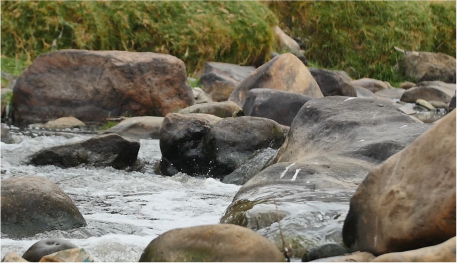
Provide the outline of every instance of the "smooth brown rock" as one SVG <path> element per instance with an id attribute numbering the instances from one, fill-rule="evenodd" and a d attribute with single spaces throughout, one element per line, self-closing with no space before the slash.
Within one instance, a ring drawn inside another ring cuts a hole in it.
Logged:
<path id="1" fill-rule="evenodd" d="M 412 82 L 403 82 L 401 83 L 399 88 L 402 89 L 407 90 L 415 86 L 416 84 Z"/>
<path id="2" fill-rule="evenodd" d="M 415 105 L 419 105 L 424 107 L 428 109 L 429 110 L 435 110 L 435 108 L 432 104 L 427 101 L 422 99 L 418 99 L 415 103 L 417 104 Z"/>
<path id="3" fill-rule="evenodd" d="M 105 121 L 107 117 L 121 116 L 127 114 L 133 116 L 162 116 L 186 107 L 195 104 L 191 89 L 188 85 L 185 66 L 181 60 L 173 56 L 148 52 L 61 50 L 49 53 L 38 56 L 18 79 L 13 92 L 13 105 L 15 121 L 20 125 L 34 123 L 43 123 L 50 120 L 66 116 L 73 116 L 88 124 L 97 124 Z"/>
<path id="4" fill-rule="evenodd" d="M 243 106 L 249 91 L 256 88 L 266 88 L 292 92 L 318 98 L 323 96 L 317 83 L 314 79 L 306 66 L 297 58 L 291 54 L 283 54 L 274 58 L 257 69 L 253 72 L 245 79 L 240 83 L 230 96 L 229 100 L 235 102 L 241 107 Z"/>
<path id="5" fill-rule="evenodd" d="M 443 108 L 447 110 L 449 109 L 449 105 L 444 102 L 440 101 L 435 101 L 431 100 L 433 101 L 428 101 L 433 107 L 438 108 Z"/>
<path id="6" fill-rule="evenodd" d="M 73 202 L 59 187 L 49 180 L 45 178 L 36 176 L 29 176 L 25 177 L 16 177 L 1 181 L 1 232 L 6 234 L 11 238 L 21 238 L 52 230 L 67 230 L 85 226 L 86 222 Z"/>
<path id="7" fill-rule="evenodd" d="M 23 255 L 22 257 L 27 260 L 31 262 L 39 262 L 44 256 L 52 254 L 60 251 L 69 249 L 78 248 L 77 246 L 67 240 L 55 238 L 51 238 L 49 239 L 41 240 L 32 245 Z"/>
<path id="8" fill-rule="evenodd" d="M 355 87 L 360 87 L 365 88 L 369 90 L 374 93 L 381 90 L 388 89 L 392 88 L 392 86 L 387 82 L 369 78 L 361 78 L 363 79 L 354 80 L 350 83 Z"/>
<path id="9" fill-rule="evenodd" d="M 86 125 L 75 117 L 63 117 L 58 119 L 50 121 L 44 124 L 31 124 L 30 127 L 36 127 L 50 129 L 62 129 L 69 128 L 82 127 Z"/>
<path id="10" fill-rule="evenodd" d="M 60 251 L 43 257 L 39 262 L 94 262 L 94 259 L 89 255 L 87 253 L 84 248 L 72 248 L 74 249 L 69 249 Z"/>
<path id="11" fill-rule="evenodd" d="M 393 252 L 410 250 L 439 244 L 455 236 L 456 232 L 456 138 L 455 134 L 456 126 L 456 112 L 452 112 L 433 125 L 430 129 L 421 135 L 404 149 L 370 171 L 351 199 L 349 212 L 346 218 L 343 229 L 343 238 L 345 245 L 353 250 L 367 251 L 377 255 Z"/>
<path id="12" fill-rule="evenodd" d="M 146 116 L 141 117 L 132 117 L 122 121 L 115 126 L 101 133 L 104 134 L 115 133 L 119 135 L 127 138 L 138 139 L 160 139 L 160 130 L 164 117 Z"/>
<path id="13" fill-rule="evenodd" d="M 30 262 L 23 258 L 18 254 L 14 252 L 10 252 L 6 254 L 2 260 L 2 262 Z"/>
<path id="14" fill-rule="evenodd" d="M 167 262 L 284 262 L 285 260 L 282 254 L 270 241 L 253 231 L 243 227 L 227 224 L 221 224 L 217 225 L 208 225 L 177 229 L 166 232 L 155 239 L 146 247 L 138 262 L 152 262 L 156 261 Z"/>
<path id="15" fill-rule="evenodd" d="M 388 89 L 380 90 L 374 93 L 376 96 L 389 99 L 400 99 L 405 90 L 393 88 L 394 89 Z"/>
<path id="16" fill-rule="evenodd" d="M 355 252 L 349 255 L 333 257 L 328 258 L 324 258 L 312 261 L 313 262 L 370 262 L 376 257 L 370 253 L 366 252 Z"/>
<path id="17" fill-rule="evenodd" d="M 419 52 L 409 52 L 399 63 L 400 69 L 404 75 L 418 82 L 425 81 L 432 81 L 437 80 L 446 82 L 451 83 L 456 83 L 456 59 L 453 57 L 443 53 Z"/>
<path id="18" fill-rule="evenodd" d="M 379 256 L 373 259 L 373 262 L 456 262 L 456 238 L 454 237 L 443 243 L 435 246 L 427 247 L 415 250 L 405 251 L 406 252 L 389 253 Z"/>
<path id="19" fill-rule="evenodd" d="M 375 97 L 374 93 L 372 92 L 368 89 L 361 87 L 355 86 L 354 88 L 356 92 L 357 96 L 357 97 L 361 98 L 374 99 Z"/>
<path id="20" fill-rule="evenodd" d="M 449 103 L 456 90 L 456 84 L 451 84 L 440 81 L 425 81 L 416 84 L 416 86 L 412 88 L 405 91 L 401 97 L 400 100 L 405 102 L 414 103 L 419 99 L 423 99 L 428 101 L 432 100 L 446 102 L 444 103 Z"/>
<path id="21" fill-rule="evenodd" d="M 231 116 L 242 114 L 242 110 L 236 103 L 229 101 L 225 101 L 223 102 L 216 102 L 201 104 L 197 104 L 183 109 L 178 112 L 180 114 L 187 114 L 200 113 L 213 115 L 222 118 L 233 117 Z"/>

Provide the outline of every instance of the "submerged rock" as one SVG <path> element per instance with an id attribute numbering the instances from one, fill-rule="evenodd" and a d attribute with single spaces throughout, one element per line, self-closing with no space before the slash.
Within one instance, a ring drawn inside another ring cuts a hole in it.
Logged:
<path id="1" fill-rule="evenodd" d="M 327 243 L 329 244 L 324 244 L 317 247 L 315 247 L 307 251 L 307 252 L 302 258 L 302 262 L 307 262 L 312 261 L 317 259 L 333 257 L 338 256 L 340 256 L 348 253 L 347 249 L 340 244 L 336 243 Z"/>
<path id="2" fill-rule="evenodd" d="M 217 225 L 208 225 L 177 229 L 166 232 L 155 239 L 146 247 L 138 262 L 152 262 L 156 261 L 167 262 L 284 262 L 285 260 L 283 255 L 273 244 L 263 237 L 251 230 L 246 228 L 228 224 L 221 224 Z"/>
<path id="3" fill-rule="evenodd" d="M 279 55 L 255 70 L 239 84 L 230 96 L 229 100 L 235 102 L 241 107 L 244 105 L 248 92 L 253 89 L 260 88 L 266 88 L 292 92 L 313 97 L 323 97 L 322 93 L 317 83 L 314 79 L 306 66 L 292 54 L 287 53 L 285 54 Z"/>
<path id="4" fill-rule="evenodd" d="M 456 113 L 452 112 L 436 123 L 428 130 L 404 149 L 370 171 L 351 199 L 349 212 L 345 220 L 343 231 L 343 238 L 345 245 L 353 251 L 358 250 L 365 251 L 378 255 L 391 252 L 404 251 L 439 244 L 456 235 L 456 222 L 455 218 L 456 208 L 456 150 L 455 145 Z"/>
<path id="5" fill-rule="evenodd" d="M 61 50 L 44 54 L 36 58 L 17 80 L 13 93 L 13 112 L 16 125 L 35 123 L 41 123 L 65 116 L 73 116 L 88 124 L 99 124 L 111 116 L 121 116 L 127 114 L 135 116 L 162 116 L 186 107 L 195 104 L 191 88 L 188 86 L 185 65 L 180 59 L 169 55 L 145 52 L 103 51 L 71 50 Z"/>
<path id="6" fill-rule="evenodd" d="M 57 238 L 50 238 L 52 239 L 47 239 L 39 241 L 34 244 L 24 253 L 22 257 L 28 261 L 33 262 L 39 262 L 44 256 L 52 254 L 60 251 L 69 249 L 78 248 L 78 247 L 69 241 Z"/>
<path id="7" fill-rule="evenodd" d="M 63 168 L 75 167 L 82 164 L 105 167 L 106 166 L 111 166 L 117 169 L 123 169 L 133 165 L 136 162 L 140 146 L 139 142 L 130 140 L 122 137 L 116 134 L 107 134 L 105 135 L 100 135 L 85 141 L 71 144 L 58 146 L 42 150 L 29 156 L 29 163 L 35 165 L 53 165 Z"/>
<path id="8" fill-rule="evenodd" d="M 67 230 L 76 228 L 86 226 L 85 220 L 71 199 L 56 185 L 46 178 L 34 176 L 29 176 L 25 177 L 17 177 L 1 181 L 1 232 L 7 234 L 9 238 L 20 238 L 32 236 L 38 233 L 53 230 Z"/>

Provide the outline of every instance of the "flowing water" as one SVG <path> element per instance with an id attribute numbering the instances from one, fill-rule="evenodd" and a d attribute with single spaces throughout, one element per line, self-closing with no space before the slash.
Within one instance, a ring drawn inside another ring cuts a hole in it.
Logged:
<path id="1" fill-rule="evenodd" d="M 88 139 L 92 135 L 77 133 L 79 131 L 50 133 L 43 137 L 39 130 L 28 131 L 26 136 L 17 130 L 12 130 L 16 144 L 1 144 L 1 179 L 33 175 L 45 177 L 58 185 L 75 203 L 87 222 L 87 227 L 66 231 L 52 231 L 38 234 L 32 237 L 20 240 L 13 240 L 2 234 L 1 247 L 1 257 L 10 252 L 16 252 L 21 255 L 34 243 L 45 238 L 63 238 L 86 250 L 96 261 L 125 262 L 137 262 L 144 248 L 157 236 L 171 229 L 207 224 L 217 224 L 224 211 L 229 205 L 240 186 L 222 183 L 212 178 L 196 178 L 181 174 L 170 177 L 161 176 L 154 172 L 154 165 L 162 158 L 158 140 L 140 140 L 141 145 L 138 157 L 145 165 L 144 172 L 128 172 L 108 168 L 80 167 L 64 169 L 53 166 L 45 166 L 37 167 L 23 164 L 28 155 L 44 148 L 81 141 Z"/>

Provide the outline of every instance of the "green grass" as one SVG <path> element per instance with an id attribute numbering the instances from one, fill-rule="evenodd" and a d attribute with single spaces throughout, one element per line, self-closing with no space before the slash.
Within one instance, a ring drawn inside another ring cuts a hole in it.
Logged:
<path id="1" fill-rule="evenodd" d="M 103 125 L 99 128 L 103 131 L 107 130 L 117 125 L 118 123 L 119 125 L 119 122 L 113 121 L 107 121 L 107 122 L 103 124 Z"/>
<path id="2" fill-rule="evenodd" d="M 275 17 L 266 6 L 258 2 L 223 2 L 201 1 L 196 2 L 134 1 L 64 1 L 58 2 L 44 1 L 36 2 L 8 1 L 1 4 L 1 18 L 2 54 L 8 57 L 27 56 L 32 60 L 41 53 L 68 48 L 95 50 L 107 50 L 146 51 L 171 54 L 183 60 L 186 64 L 188 73 L 194 73 L 203 66 L 205 61 L 216 61 L 246 65 L 250 65 L 262 62 L 268 56 L 274 42 L 273 34 L 270 29 L 277 22 Z"/>
<path id="3" fill-rule="evenodd" d="M 265 3 L 277 15 L 280 22 L 279 26 L 292 36 L 301 38 L 305 44 L 305 54 L 310 64 L 329 69 L 345 70 L 353 78 L 369 77 L 396 83 L 409 80 L 401 76 L 393 67 L 403 55 L 393 50 L 394 45 L 406 50 L 437 52 L 442 52 L 455 57 L 456 15 L 456 7 L 455 2 L 383 1 L 340 1 L 336 2 L 320 1 L 305 1 L 289 2 L 281 1 Z"/>
<path id="4" fill-rule="evenodd" d="M 4 72 L 8 73 L 13 76 L 16 77 L 20 76 L 25 69 L 29 66 L 31 62 L 27 60 L 28 59 L 24 56 L 15 58 L 8 57 L 3 55 L 1 57 L 1 71 Z M 10 80 L 5 78 L 3 76 L 1 77 L 2 87 L 7 87 L 10 81 Z"/>
<path id="5" fill-rule="evenodd" d="M 194 88 L 197 87 L 201 87 L 200 83 L 200 79 L 190 80 L 188 79 L 187 81 L 190 86 L 190 87 Z"/>

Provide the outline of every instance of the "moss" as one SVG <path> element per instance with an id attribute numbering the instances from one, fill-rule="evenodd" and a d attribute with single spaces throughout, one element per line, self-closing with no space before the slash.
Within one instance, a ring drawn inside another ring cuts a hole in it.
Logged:
<path id="1" fill-rule="evenodd" d="M 103 131 L 107 130 L 117 125 L 118 123 L 119 125 L 119 122 L 113 121 L 108 121 L 102 125 L 100 129 Z"/>
<path id="2" fill-rule="evenodd" d="M 346 70 L 353 78 L 369 77 L 388 81 L 395 84 L 407 80 L 394 70 L 394 66 L 403 55 L 393 50 L 393 46 L 397 46 L 405 50 L 440 52 L 455 56 L 456 49 L 455 38 L 456 2 L 389 1 L 339 1 L 335 2 L 321 1 L 279 1 L 266 3 L 279 19 L 281 28 L 292 37 L 300 37 L 304 43 L 306 56 L 310 65 L 330 69 Z"/>
<path id="3" fill-rule="evenodd" d="M 246 212 L 251 209 L 255 206 L 255 205 L 267 202 L 268 200 L 249 201 L 249 200 L 242 199 L 237 201 L 229 206 L 220 220 L 220 223 L 226 223 L 233 224 L 245 227 L 247 227 L 248 221 L 247 223 Z"/>
<path id="4" fill-rule="evenodd" d="M 276 23 L 276 19 L 266 6 L 258 2 L 248 2 L 230 1 L 226 2 L 208 1 L 183 2 L 173 1 L 53 1 L 8 1 L 1 4 L 2 54 L 11 57 L 26 55 L 32 60 L 41 53 L 68 48 L 95 50 L 107 50 L 146 51 L 171 54 L 183 60 L 191 73 L 202 67 L 207 60 L 252 65 L 268 56 L 274 41 L 271 27 Z"/>

